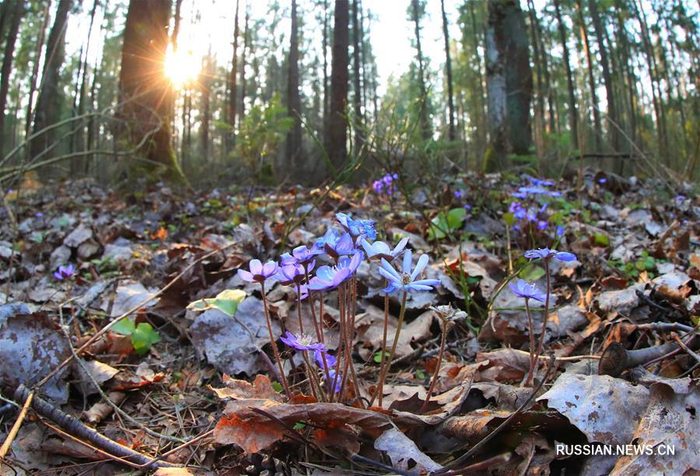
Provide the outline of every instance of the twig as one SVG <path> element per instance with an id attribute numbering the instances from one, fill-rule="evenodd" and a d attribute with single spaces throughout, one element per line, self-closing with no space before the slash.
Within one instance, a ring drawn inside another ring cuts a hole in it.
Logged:
<path id="1" fill-rule="evenodd" d="M 33 398 L 33 394 L 31 394 L 27 397 L 18 417 L 3 444 L 0 448 L 0 460 L 4 460 L 7 453 L 12 443 L 16 437 L 19 430 L 26 416 L 28 409 L 31 405 Z"/>
<path id="2" fill-rule="evenodd" d="M 170 463 L 157 461 L 150 457 L 135 451 L 108 438 L 85 425 L 76 418 L 63 412 L 28 390 L 24 385 L 20 384 L 15 392 L 14 397 L 17 402 L 25 401 L 27 407 L 27 400 L 38 414 L 53 421 L 73 437 L 79 437 L 130 464 L 134 463 L 146 467 L 179 467 Z"/>
<path id="3" fill-rule="evenodd" d="M 554 367 L 554 359 L 552 355 L 549 363 L 546 374 L 532 392 L 525 402 L 488 435 L 481 440 L 463 455 L 458 458 L 447 465 L 441 470 L 431 473 L 435 475 L 450 476 L 464 474 L 461 470 L 448 471 L 449 469 L 459 465 L 468 459 L 481 449 L 502 430 L 519 414 L 527 407 L 543 386 L 549 376 L 550 372 Z"/>

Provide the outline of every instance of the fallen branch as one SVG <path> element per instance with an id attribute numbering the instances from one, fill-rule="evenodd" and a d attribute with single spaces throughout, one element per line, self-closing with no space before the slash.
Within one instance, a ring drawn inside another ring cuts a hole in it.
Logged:
<path id="1" fill-rule="evenodd" d="M 623 345 L 616 342 L 614 342 L 607 346 L 602 355 L 599 364 L 599 374 L 616 377 L 626 370 L 641 365 L 646 365 L 679 353 L 683 348 L 676 342 L 672 342 L 642 349 L 630 350 L 625 349 Z M 693 342 L 694 335 L 689 338 L 689 343 Z M 690 347 L 699 347 L 697 343 Z"/>
<path id="2" fill-rule="evenodd" d="M 106 437 L 95 430 L 85 425 L 78 419 L 65 413 L 31 392 L 22 383 L 15 392 L 14 398 L 17 403 L 24 402 L 26 409 L 29 405 L 40 415 L 53 421 L 64 430 L 78 441 L 84 440 L 103 450 L 108 454 L 117 457 L 120 461 L 143 468 L 180 467 L 178 465 L 156 460 Z M 8 437 L 5 443 L 11 443 L 12 439 Z M 19 417 L 15 425 L 22 422 Z"/>

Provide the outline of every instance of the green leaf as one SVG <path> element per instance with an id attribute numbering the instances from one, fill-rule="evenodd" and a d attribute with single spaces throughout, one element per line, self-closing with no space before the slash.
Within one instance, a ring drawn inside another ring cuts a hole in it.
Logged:
<path id="1" fill-rule="evenodd" d="M 525 266 L 519 277 L 529 281 L 535 281 L 545 276 L 545 271 L 542 267 L 532 264 Z"/>
<path id="2" fill-rule="evenodd" d="M 506 223 L 509 226 L 513 226 L 516 220 L 514 213 L 512 213 L 508 212 L 503 215 L 503 219 Z"/>
<path id="3" fill-rule="evenodd" d="M 304 429 L 306 425 L 304 423 L 298 422 L 294 425 L 293 429 L 296 430 L 300 430 Z"/>
<path id="4" fill-rule="evenodd" d="M 603 233 L 598 233 L 594 235 L 594 244 L 598 246 L 602 246 L 607 247 L 609 244 L 609 238 L 607 234 Z"/>
<path id="5" fill-rule="evenodd" d="M 451 209 L 447 214 L 447 222 L 449 230 L 452 231 L 456 230 L 460 228 L 462 223 L 466 217 L 466 209 L 462 207 L 458 208 Z"/>
<path id="6" fill-rule="evenodd" d="M 219 310 L 230 316 L 235 315 L 238 305 L 246 298 L 246 293 L 241 290 L 226 290 L 219 293 L 214 299 L 203 299 L 190 303 L 186 308 L 198 311 L 202 311 L 214 308 Z"/>
<path id="7" fill-rule="evenodd" d="M 133 321 L 128 318 L 123 318 L 116 324 L 111 328 L 112 331 L 123 335 L 132 335 L 135 330 L 135 325 Z"/>
<path id="8" fill-rule="evenodd" d="M 283 391 L 283 387 L 279 382 L 275 381 L 276 382 L 272 382 L 271 384 L 273 388 L 276 392 L 280 393 Z"/>
<path id="9" fill-rule="evenodd" d="M 416 371 L 416 377 L 421 380 L 424 380 L 426 377 L 425 373 L 422 370 L 418 369 Z"/>
<path id="10" fill-rule="evenodd" d="M 147 353 L 151 346 L 161 340 L 158 334 L 149 323 L 140 323 L 136 328 L 131 336 L 132 345 L 133 345 L 136 352 L 141 355 Z"/>
<path id="11" fill-rule="evenodd" d="M 374 354 L 374 361 L 377 363 L 381 363 L 382 361 L 382 351 L 380 350 Z M 385 358 L 388 358 L 389 354 L 388 352 L 385 352 L 384 355 Z"/>

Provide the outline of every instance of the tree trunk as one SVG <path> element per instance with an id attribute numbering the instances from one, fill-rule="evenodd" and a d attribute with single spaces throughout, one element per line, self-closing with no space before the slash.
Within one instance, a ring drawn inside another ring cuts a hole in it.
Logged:
<path id="1" fill-rule="evenodd" d="M 215 72 L 214 70 L 215 62 L 210 50 L 207 56 L 203 58 L 202 73 L 198 82 L 201 92 L 200 120 L 199 137 L 200 149 L 202 154 L 200 160 L 203 162 L 210 162 L 208 157 L 209 151 L 209 138 L 211 114 L 211 87 Z"/>
<path id="2" fill-rule="evenodd" d="M 299 48 L 297 0 L 292 0 L 292 8 L 290 48 L 288 60 L 289 64 L 287 96 L 288 102 L 288 115 L 293 121 L 292 127 L 287 136 L 287 164 L 294 177 L 298 178 L 302 176 L 299 169 L 300 165 L 300 156 L 302 144 L 301 107 L 301 101 L 299 89 Z"/>
<path id="3" fill-rule="evenodd" d="M 512 152 L 519 155 L 529 155 L 532 142 L 530 115 L 530 105 L 533 87 L 532 80 L 532 75 L 529 58 L 529 49 L 527 33 L 524 15 L 517 0 L 505 1 L 503 31 L 505 43 L 504 47 L 506 56 L 505 65 L 507 100 L 507 109 L 509 140 Z"/>
<path id="4" fill-rule="evenodd" d="M 488 108 L 490 143 L 489 150 L 487 154 L 485 167 L 487 172 L 506 169 L 507 163 L 507 156 L 510 147 L 508 142 L 506 70 L 505 32 L 503 28 L 505 13 L 504 5 L 497 0 L 489 0 L 488 7 L 488 21 L 486 33 L 485 53 L 486 59 L 486 79 L 488 99 Z"/>
<path id="5" fill-rule="evenodd" d="M 171 0 L 151 0 L 147 1 L 131 0 L 129 4 L 124 33 L 120 79 L 120 91 L 121 115 L 129 124 L 129 138 L 133 145 L 142 144 L 142 153 L 148 161 L 166 166 L 168 178 L 177 181 L 185 181 L 172 146 L 170 124 L 172 113 L 172 85 L 164 76 L 164 61 L 169 40 L 168 32 L 171 4 Z"/>
<path id="6" fill-rule="evenodd" d="M 479 46 L 483 43 L 480 41 L 479 30 L 477 24 L 475 6 L 475 2 L 469 2 L 470 15 L 472 32 L 472 51 L 474 51 L 476 62 L 475 70 L 476 74 L 476 94 L 472 94 L 472 101 L 474 105 L 471 117 L 475 124 L 474 130 L 475 140 L 475 155 L 477 158 L 477 168 L 481 169 L 483 164 L 483 159 L 486 153 L 487 141 L 487 135 L 489 127 L 485 119 L 487 115 L 485 108 L 488 94 L 484 87 L 484 76 L 482 70 L 482 58 L 479 51 Z M 487 43 L 484 37 L 483 44 Z"/>
<path id="7" fill-rule="evenodd" d="M 329 5 L 328 0 L 324 0 L 323 13 L 323 117 L 324 144 L 328 139 L 327 135 L 329 115 L 330 100 L 328 70 L 328 61 L 327 56 L 328 49 L 329 27 L 328 15 Z"/>
<path id="8" fill-rule="evenodd" d="M 236 7 L 234 21 L 234 34 L 233 45 L 232 64 L 229 77 L 229 92 L 227 106 L 227 122 L 231 128 L 230 132 L 226 134 L 226 153 L 235 147 L 236 139 L 236 129 L 237 101 L 237 86 L 238 64 L 238 49 L 239 27 L 239 8 L 240 0 L 236 0 Z"/>
<path id="9" fill-rule="evenodd" d="M 592 58 L 589 46 L 587 29 L 582 10 L 581 0 L 576 0 L 576 4 L 578 15 L 581 37 L 583 42 L 587 63 L 588 78 L 592 109 L 594 120 L 594 139 L 596 151 L 601 151 L 601 146 L 602 130 L 599 109 L 599 105 L 596 90 L 596 85 L 593 70 Z"/>
<path id="10" fill-rule="evenodd" d="M 363 126 L 362 99 L 361 73 L 360 46 L 362 40 L 359 31 L 359 22 L 358 15 L 359 5 L 358 7 L 359 0 L 353 0 L 353 25 L 352 29 L 353 33 L 353 88 L 354 110 L 354 119 L 355 139 L 354 146 L 355 154 L 358 155 L 362 149 L 364 142 Z"/>
<path id="11" fill-rule="evenodd" d="M 51 2 L 47 2 L 44 12 L 41 29 L 37 43 L 33 61 L 32 72 L 30 83 L 30 87 L 28 96 L 26 113 L 25 134 L 25 140 L 29 137 L 33 122 L 34 122 L 34 96 L 36 92 L 37 84 L 37 79 L 39 75 L 39 67 L 48 25 Z M 27 148 L 27 153 L 29 153 L 29 148 Z"/>
<path id="12" fill-rule="evenodd" d="M 248 3 L 246 3 L 246 8 L 244 24 L 244 41 L 241 62 L 240 76 L 241 92 L 241 97 L 240 112 L 239 123 L 242 122 L 245 116 L 245 111 L 246 86 L 247 88 L 246 79 L 246 75 L 245 71 L 246 67 L 246 56 L 249 46 L 249 33 L 248 29 L 249 23 L 249 18 Z"/>
<path id="13" fill-rule="evenodd" d="M 535 121 L 536 131 L 535 135 L 539 153 L 543 152 L 545 124 L 546 124 L 545 115 L 545 96 L 546 96 L 543 72 L 542 58 L 543 52 L 541 52 L 540 43 L 538 39 L 539 24 L 537 19 L 533 0 L 528 0 L 528 12 L 530 20 L 531 39 L 533 47 L 533 52 L 534 56 L 533 60 L 535 67 L 537 82 L 537 92 L 535 108 L 537 115 L 537 120 Z"/>
<path id="14" fill-rule="evenodd" d="M 4 157 L 4 128 L 5 110 L 7 103 L 7 97 L 9 89 L 9 82 L 14 56 L 14 51 L 20 23 L 25 11 L 24 6 L 24 1 L 16 0 L 13 5 L 14 9 L 5 14 L 11 15 L 10 24 L 5 46 L 4 51 L 0 84 L 0 159 Z"/>
<path id="15" fill-rule="evenodd" d="M 347 106 L 349 74 L 348 70 L 349 60 L 349 0 L 335 0 L 335 6 L 332 53 L 331 87 L 329 119 L 328 124 L 328 144 L 327 149 L 328 155 L 337 172 L 340 171 L 347 158 L 347 123 L 346 110 Z"/>
<path id="16" fill-rule="evenodd" d="M 626 107 L 629 129 L 628 134 L 630 142 L 635 144 L 637 135 L 635 98 L 636 90 L 636 77 L 631 67 L 630 62 L 631 49 L 626 30 L 625 23 L 622 16 L 623 9 L 620 0 L 615 0 L 615 13 L 617 25 L 617 33 L 616 37 L 619 38 L 621 58 L 624 73 L 623 77 L 622 86 L 626 88 L 627 92 Z M 627 83 L 625 86 L 625 77 Z"/>
<path id="17" fill-rule="evenodd" d="M 450 141 L 455 141 L 456 137 L 455 116 L 454 97 L 451 57 L 450 53 L 448 23 L 445 9 L 444 0 L 441 0 L 441 8 L 442 18 L 443 34 L 445 46 L 446 66 L 446 77 L 448 89 L 448 112 L 449 116 L 448 120 L 449 126 L 448 137 Z"/>
<path id="18" fill-rule="evenodd" d="M 419 120 L 420 120 L 421 134 L 423 140 L 427 140 L 432 136 L 428 115 L 428 100 L 425 79 L 424 62 L 421 44 L 420 27 L 420 23 L 419 0 L 412 0 L 412 13 L 414 24 L 418 66 L 418 86 L 419 84 L 421 106 Z"/>
<path id="19" fill-rule="evenodd" d="M 613 86 L 607 49 L 604 39 L 603 26 L 600 19 L 596 0 L 589 0 L 589 8 L 595 33 L 599 51 L 601 65 L 603 70 L 603 76 L 607 99 L 607 104 L 609 123 L 609 129 L 611 140 L 611 145 L 615 153 L 619 150 L 619 136 L 618 129 L 619 125 L 615 106 L 616 100 Z M 618 161 L 618 167 L 622 164 Z"/>
<path id="20" fill-rule="evenodd" d="M 59 70 L 63 63 L 65 54 L 65 33 L 69 10 L 72 5 L 72 0 L 60 0 L 53 25 L 49 34 L 40 91 L 36 106 L 33 133 L 36 133 L 59 121 L 63 96 L 60 87 L 60 79 Z M 51 130 L 41 134 L 30 143 L 30 154 L 33 159 L 48 149 L 53 149 L 57 144 L 55 143 L 56 131 Z"/>
<path id="21" fill-rule="evenodd" d="M 566 73 L 567 80 L 569 107 L 569 122 L 573 144 L 575 149 L 579 149 L 578 132 L 578 115 L 576 107 L 576 101 L 575 86 L 572 72 L 570 64 L 569 51 L 567 43 L 567 34 L 566 27 L 562 19 L 559 0 L 554 0 L 555 12 L 558 24 L 558 28 L 563 51 L 564 64 Z"/>

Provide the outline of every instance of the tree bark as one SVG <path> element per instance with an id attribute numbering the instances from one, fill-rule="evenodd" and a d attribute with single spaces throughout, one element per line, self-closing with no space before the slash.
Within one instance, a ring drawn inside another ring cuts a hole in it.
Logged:
<path id="1" fill-rule="evenodd" d="M 120 78 L 120 90 L 121 116 L 128 123 L 129 139 L 135 145 L 143 143 L 142 152 L 147 161 L 167 167 L 167 178 L 175 181 L 186 182 L 177 160 L 171 142 L 171 132 L 170 125 L 172 114 L 172 84 L 166 78 L 164 72 L 165 57 L 169 40 L 168 31 L 171 6 L 171 0 L 152 0 L 146 1 L 130 0 L 125 27 Z"/>
<path id="2" fill-rule="evenodd" d="M 299 160 L 300 156 L 302 143 L 301 108 L 301 101 L 299 89 L 299 48 L 297 0 L 292 0 L 291 34 L 290 39 L 290 48 L 288 61 L 289 65 L 287 92 L 288 104 L 288 115 L 293 121 L 292 127 L 287 136 L 287 163 L 295 178 L 301 177 Z"/>
<path id="3" fill-rule="evenodd" d="M 25 138 L 28 138 L 34 121 L 34 97 L 37 87 L 37 79 L 39 75 L 39 67 L 48 25 L 51 2 L 48 2 L 44 10 L 41 30 L 37 41 L 33 64 L 28 97 L 26 113 L 25 134 Z M 29 153 L 29 148 L 27 148 L 27 153 Z"/>
<path id="4" fill-rule="evenodd" d="M 330 106 L 327 137 L 328 141 L 327 152 L 332 163 L 338 172 L 345 163 L 347 156 L 347 123 L 346 110 L 347 106 L 349 74 L 348 70 L 349 60 L 349 0 L 336 0 L 335 5 L 332 56 L 331 85 Z"/>
<path id="5" fill-rule="evenodd" d="M 234 21 L 234 29 L 233 50 L 230 74 L 229 75 L 229 83 L 227 107 L 227 121 L 232 130 L 226 136 L 226 153 L 235 147 L 236 141 L 236 126 L 237 104 L 237 86 L 238 64 L 238 49 L 239 27 L 239 8 L 240 0 L 236 0 L 236 5 Z"/>
<path id="6" fill-rule="evenodd" d="M 359 33 L 359 22 L 358 15 L 359 5 L 359 0 L 353 0 L 353 6 L 352 17 L 353 25 L 352 29 L 353 33 L 353 88 L 354 110 L 354 121 L 355 137 L 354 146 L 355 154 L 358 155 L 362 149 L 364 143 L 363 124 L 364 122 L 362 110 L 362 93 L 360 47 L 362 39 Z"/>
<path id="7" fill-rule="evenodd" d="M 59 81 L 60 81 L 59 71 L 65 56 L 65 33 L 69 10 L 72 5 L 72 0 L 60 0 L 53 25 L 49 34 L 45 56 L 41 87 L 36 106 L 33 130 L 36 133 L 59 121 L 62 97 Z M 55 140 L 56 134 L 55 130 L 50 130 L 33 139 L 29 147 L 31 157 L 36 157 L 48 149 L 56 147 Z"/>
<path id="8" fill-rule="evenodd" d="M 588 35 L 582 9 L 581 0 L 576 0 L 576 4 L 578 15 L 581 37 L 583 42 L 587 63 L 588 79 L 591 98 L 592 111 L 594 119 L 594 142 L 596 147 L 596 151 L 601 151 L 601 146 L 602 130 L 599 109 L 599 105 L 597 96 L 595 79 L 593 73 L 593 67 L 592 58 L 589 46 Z"/>
<path id="9" fill-rule="evenodd" d="M 488 20 L 485 45 L 486 77 L 488 100 L 488 109 L 490 144 L 486 159 L 486 172 L 505 169 L 509 150 L 507 115 L 506 60 L 505 44 L 506 40 L 503 26 L 505 13 L 503 4 L 496 0 L 489 0 L 488 7 Z"/>
<path id="10" fill-rule="evenodd" d="M 596 0 L 589 0 L 589 8 L 598 46 L 601 64 L 603 71 L 603 76 L 607 99 L 607 106 L 609 122 L 609 132 L 611 140 L 611 146 L 616 153 L 619 149 L 619 133 L 618 131 L 619 123 L 616 110 L 616 101 L 610 68 L 610 64 L 608 56 L 607 46 L 604 40 L 605 35 L 599 13 Z M 618 167 L 623 163 L 619 162 Z"/>
<path id="11" fill-rule="evenodd" d="M 414 23 L 418 66 L 418 82 L 420 94 L 421 106 L 419 118 L 421 130 L 421 136 L 423 140 L 427 140 L 432 136 L 428 115 L 428 100 L 425 79 L 424 61 L 421 43 L 420 24 L 419 0 L 412 0 L 412 15 Z"/>
<path id="12" fill-rule="evenodd" d="M 520 155 L 526 155 L 530 153 L 532 142 L 530 115 L 530 106 L 533 86 L 532 81 L 532 73 L 529 58 L 529 47 L 524 15 L 517 0 L 505 2 L 504 28 L 505 42 L 504 48 L 506 56 L 505 67 L 507 98 L 507 112 L 511 152 Z"/>
<path id="13" fill-rule="evenodd" d="M 573 144 L 575 149 L 579 149 L 578 132 L 578 115 L 576 105 L 576 97 L 574 80 L 570 64 L 569 51 L 567 43 L 567 34 L 566 27 L 562 19 L 560 4 L 559 0 L 554 0 L 555 12 L 558 24 L 558 29 L 563 50 L 563 57 L 567 80 L 569 109 L 569 122 Z"/>
<path id="14" fill-rule="evenodd" d="M 328 69 L 328 49 L 329 27 L 328 15 L 329 5 L 328 0 L 324 0 L 323 9 L 323 117 L 324 143 L 328 141 L 327 131 L 329 116 L 330 99 Z"/>
<path id="15" fill-rule="evenodd" d="M 5 15 L 11 15 L 10 24 L 5 46 L 4 51 L 0 84 L 0 160 L 4 155 L 4 128 L 5 110 L 7 103 L 7 99 L 9 88 L 9 81 L 12 69 L 12 65 L 14 58 L 14 52 L 20 24 L 25 11 L 24 0 L 15 0 L 12 11 L 8 11 Z"/>
<path id="16" fill-rule="evenodd" d="M 249 16 L 248 5 L 246 2 L 246 8 L 244 24 L 244 39 L 243 50 L 241 60 L 240 78 L 241 90 L 241 99 L 239 123 L 242 122 L 245 116 L 245 107 L 246 89 L 247 85 L 246 80 L 246 57 L 249 46 Z"/>
<path id="17" fill-rule="evenodd" d="M 448 89 L 448 125 L 449 123 L 448 137 L 451 142 L 456 140 L 455 114 L 453 81 L 452 74 L 452 67 L 449 40 L 449 34 L 447 18 L 445 10 L 444 0 L 441 0 L 441 5 L 442 21 L 444 42 L 445 46 L 446 66 L 446 78 Z"/>

